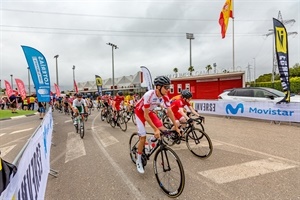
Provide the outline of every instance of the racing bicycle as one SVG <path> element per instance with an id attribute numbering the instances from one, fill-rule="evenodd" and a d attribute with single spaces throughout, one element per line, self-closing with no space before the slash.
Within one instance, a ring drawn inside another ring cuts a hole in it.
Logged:
<path id="1" fill-rule="evenodd" d="M 185 184 L 185 176 L 183 166 L 177 154 L 160 139 L 158 139 L 154 148 L 153 148 L 148 151 L 143 150 L 142 157 L 142 162 L 144 169 L 147 164 L 147 160 L 149 160 L 152 154 L 154 154 L 153 165 L 154 173 L 159 186 L 165 194 L 169 197 L 175 198 L 181 195 L 183 191 Z M 137 133 L 133 133 L 130 138 L 129 145 L 130 157 L 133 163 L 136 163 L 139 139 L 139 135 Z M 176 131 L 166 130 L 168 131 L 161 131 L 161 138 L 168 135 L 175 134 Z M 153 133 L 147 133 L 148 138 L 153 135 Z"/>

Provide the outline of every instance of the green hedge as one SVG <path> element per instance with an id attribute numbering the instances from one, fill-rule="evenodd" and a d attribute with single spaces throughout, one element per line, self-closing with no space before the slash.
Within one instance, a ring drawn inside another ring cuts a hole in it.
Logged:
<path id="1" fill-rule="evenodd" d="M 282 91 L 281 81 L 280 83 L 280 81 L 274 81 L 274 88 L 272 82 L 257 82 L 254 86 L 254 84 L 252 81 L 250 85 L 253 87 L 265 87 L 272 88 Z M 300 80 L 295 80 L 291 79 L 290 82 L 290 87 L 291 93 L 300 94 Z"/>

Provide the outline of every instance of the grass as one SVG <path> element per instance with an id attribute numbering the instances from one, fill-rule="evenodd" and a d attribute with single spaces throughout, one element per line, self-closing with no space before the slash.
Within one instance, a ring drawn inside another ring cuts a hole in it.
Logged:
<path id="1" fill-rule="evenodd" d="M 11 110 L 0 110 L 0 119 L 10 118 L 11 117 L 24 115 L 33 114 L 37 112 L 38 111 L 33 110 L 35 111 L 30 110 L 30 111 L 19 110 L 15 111 L 18 113 L 12 113 Z"/>

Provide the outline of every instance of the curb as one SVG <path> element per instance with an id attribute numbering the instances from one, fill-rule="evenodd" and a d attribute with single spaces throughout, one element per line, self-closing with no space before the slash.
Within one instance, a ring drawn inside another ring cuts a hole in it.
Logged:
<path id="1" fill-rule="evenodd" d="M 36 113 L 32 114 L 22 115 L 13 117 L 0 119 L 0 121 L 10 120 L 13 119 L 17 119 L 27 117 L 33 116 L 39 114 L 37 111 Z"/>

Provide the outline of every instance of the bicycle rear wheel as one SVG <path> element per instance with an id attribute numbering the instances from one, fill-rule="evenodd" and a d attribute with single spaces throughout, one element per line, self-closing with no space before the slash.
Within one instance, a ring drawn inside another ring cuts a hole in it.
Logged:
<path id="1" fill-rule="evenodd" d="M 155 176 L 160 187 L 165 194 L 170 197 L 175 198 L 179 196 L 183 191 L 185 183 L 185 176 L 183 167 L 181 162 L 177 154 L 170 148 L 164 145 L 163 149 L 159 148 L 158 149 L 155 155 L 153 162 L 153 164 Z"/>
<path id="2" fill-rule="evenodd" d="M 211 140 L 207 134 L 205 132 L 198 128 L 196 128 L 192 130 L 186 135 L 186 144 L 189 150 L 196 156 L 200 158 L 207 158 L 211 155 L 213 150 L 213 146 Z"/>
<path id="3" fill-rule="evenodd" d="M 127 129 L 127 124 L 123 115 L 122 115 L 118 117 L 118 121 L 117 122 L 121 130 L 125 132 Z"/>

